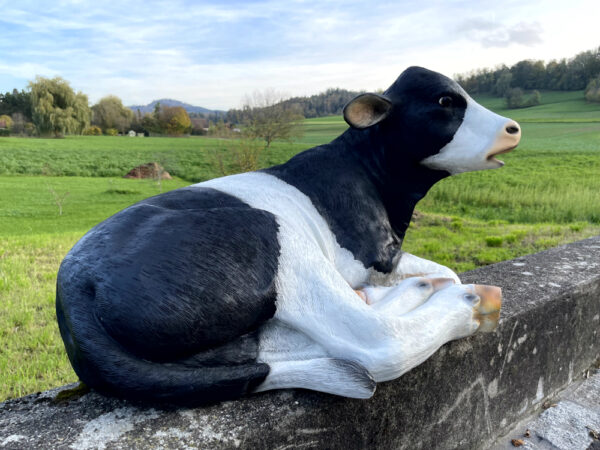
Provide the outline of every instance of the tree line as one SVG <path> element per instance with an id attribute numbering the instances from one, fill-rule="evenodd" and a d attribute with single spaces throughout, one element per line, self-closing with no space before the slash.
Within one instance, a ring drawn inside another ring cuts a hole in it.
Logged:
<path id="1" fill-rule="evenodd" d="M 302 119 L 340 114 L 345 104 L 362 92 L 336 88 L 332 88 L 316 95 L 283 99 L 268 91 L 247 100 L 241 109 L 231 109 L 223 116 L 207 116 L 200 114 L 190 114 L 182 107 L 157 104 L 153 113 L 132 112 L 117 96 L 108 95 L 90 107 L 87 96 L 73 90 L 67 81 L 59 77 L 52 78 L 36 77 L 25 90 L 0 93 L 0 136 L 9 134 L 49 136 L 62 136 L 66 134 L 116 135 L 125 133 L 130 130 L 147 135 L 163 135 L 210 134 L 220 136 L 232 136 L 242 128 L 248 136 L 259 136 L 268 148 L 273 139 L 290 138 L 299 135 L 299 125 Z M 541 97 L 539 90 L 583 90 L 587 101 L 600 102 L 600 47 L 577 54 L 573 57 L 546 62 L 539 60 L 522 60 L 511 66 L 501 65 L 494 68 L 485 68 L 455 76 L 456 80 L 471 94 L 491 94 L 505 99 L 507 107 L 513 108 L 533 106 L 540 103 Z"/>
<path id="2" fill-rule="evenodd" d="M 143 115 L 135 113 L 123 105 L 121 99 L 112 95 L 106 96 L 90 107 L 87 95 L 73 90 L 68 82 L 60 77 L 46 78 L 38 76 L 30 82 L 26 90 L 8 92 L 0 95 L 0 135 L 35 135 L 43 137 L 59 137 L 69 134 L 100 135 L 111 135 L 124 134 L 130 130 L 146 134 L 177 136 L 191 133 L 193 126 L 186 109 L 177 106 L 173 107 L 157 105 L 153 113 Z"/>
<path id="3" fill-rule="evenodd" d="M 279 102 L 281 108 L 294 110 L 306 118 L 311 118 L 328 116 L 333 115 L 340 115 L 344 106 L 354 97 L 365 91 L 354 91 L 338 88 L 331 88 L 318 94 L 307 97 L 293 97 Z M 244 123 L 244 108 L 240 109 L 230 109 L 225 116 L 226 121 L 232 123 Z"/>
<path id="4" fill-rule="evenodd" d="M 573 57 L 553 60 L 547 63 L 540 60 L 522 60 L 511 66 L 501 65 L 494 68 L 483 68 L 464 74 L 456 75 L 456 79 L 465 89 L 469 94 L 490 94 L 505 98 L 508 107 L 514 107 L 531 106 L 539 101 L 539 90 L 584 90 L 585 98 L 589 101 L 600 101 L 600 47 L 579 53 Z M 529 98 L 523 97 L 526 91 L 532 92 Z"/>

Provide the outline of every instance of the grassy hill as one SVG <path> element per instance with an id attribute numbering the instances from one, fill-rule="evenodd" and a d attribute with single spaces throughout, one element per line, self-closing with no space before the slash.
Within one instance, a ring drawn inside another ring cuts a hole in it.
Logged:
<path id="1" fill-rule="evenodd" d="M 230 152 L 239 142 L 205 138 L 146 138 L 73 136 L 65 139 L 36 139 L 0 138 L 0 341 L 1 400 L 75 380 L 58 333 L 54 316 L 54 295 L 56 271 L 66 252 L 90 227 L 121 209 L 145 197 L 220 175 L 216 155 Z M 520 122 L 523 129 L 522 143 L 514 152 L 502 156 L 507 165 L 499 170 L 464 174 L 444 180 L 433 188 L 421 203 L 406 238 L 403 249 L 462 271 L 600 233 L 600 106 L 585 103 L 581 92 L 542 92 L 542 104 L 536 107 L 506 111 L 500 98 L 477 97 L 481 103 Z M 306 120 L 304 137 L 296 143 L 277 142 L 261 156 L 260 165 L 267 166 L 280 163 L 306 148 L 330 141 L 347 128 L 343 119 L 338 116 Z M 120 178 L 132 167 L 149 161 L 162 161 L 176 179 L 160 183 Z M 61 195 L 68 193 L 60 216 L 51 189 Z"/>
<path id="2" fill-rule="evenodd" d="M 599 103 L 590 103 L 585 101 L 583 91 L 540 91 L 541 95 L 541 104 L 533 107 L 517 109 L 507 109 L 502 98 L 499 98 L 488 95 L 483 95 L 475 96 L 475 99 L 483 105 L 503 115 L 507 115 L 521 123 L 530 122 L 592 122 L 599 123 L 600 119 L 599 111 L 600 107 Z"/>

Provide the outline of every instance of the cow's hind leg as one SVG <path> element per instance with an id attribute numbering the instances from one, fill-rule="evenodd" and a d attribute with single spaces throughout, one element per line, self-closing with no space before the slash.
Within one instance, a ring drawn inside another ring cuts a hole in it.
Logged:
<path id="1" fill-rule="evenodd" d="M 355 398 L 370 398 L 375 390 L 375 382 L 365 367 L 352 360 L 330 357 L 325 349 L 305 334 L 288 326 L 277 319 L 272 319 L 261 328 L 258 363 L 267 363 L 270 369 L 267 378 L 256 388 L 255 392 L 285 388 L 302 388 Z"/>
<path id="2" fill-rule="evenodd" d="M 263 383 L 259 385 L 255 392 L 259 392 L 273 389 L 292 388 L 303 388 L 353 398 L 369 398 L 373 395 L 376 385 L 375 381 L 365 367 L 354 361 L 336 358 L 316 358 L 316 359 L 284 361 L 273 362 L 269 364 L 270 369 L 269 374 Z"/>

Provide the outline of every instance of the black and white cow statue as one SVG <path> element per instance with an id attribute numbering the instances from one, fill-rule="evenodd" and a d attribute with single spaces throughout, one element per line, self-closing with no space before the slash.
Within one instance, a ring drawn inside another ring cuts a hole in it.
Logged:
<path id="1" fill-rule="evenodd" d="M 453 80 L 424 68 L 410 67 L 382 94 L 360 94 L 344 108 L 344 117 L 351 127 L 332 142 L 300 153 L 286 163 L 263 170 L 215 179 L 146 199 L 106 219 L 85 235 L 66 256 L 58 272 L 56 305 L 59 327 L 71 364 L 82 381 L 97 390 L 129 398 L 195 404 L 234 398 L 243 394 L 281 388 L 303 388 L 356 398 L 369 398 L 378 382 L 396 378 L 424 361 L 446 342 L 494 328 L 499 318 L 500 288 L 488 286 L 462 285 L 451 269 L 400 251 L 415 205 L 437 181 L 456 173 L 502 167 L 495 155 L 513 150 L 521 138 L 519 125 L 480 106 Z"/>

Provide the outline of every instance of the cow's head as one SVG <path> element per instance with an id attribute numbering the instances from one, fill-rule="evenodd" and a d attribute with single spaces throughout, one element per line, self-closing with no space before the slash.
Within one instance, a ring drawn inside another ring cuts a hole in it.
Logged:
<path id="1" fill-rule="evenodd" d="M 494 113 L 478 104 L 454 81 L 438 73 L 419 67 L 411 67 L 403 72 L 394 83 L 382 95 L 370 93 L 359 95 L 346 105 L 343 112 L 346 122 L 354 128 L 365 129 L 377 126 L 377 131 L 385 142 L 386 162 L 393 167 L 395 163 L 404 164 L 409 160 L 436 171 L 445 171 L 451 174 L 501 167 L 504 163 L 494 157 L 499 154 L 508 152 L 515 148 L 520 141 L 521 131 L 519 125 L 514 121 Z"/>

